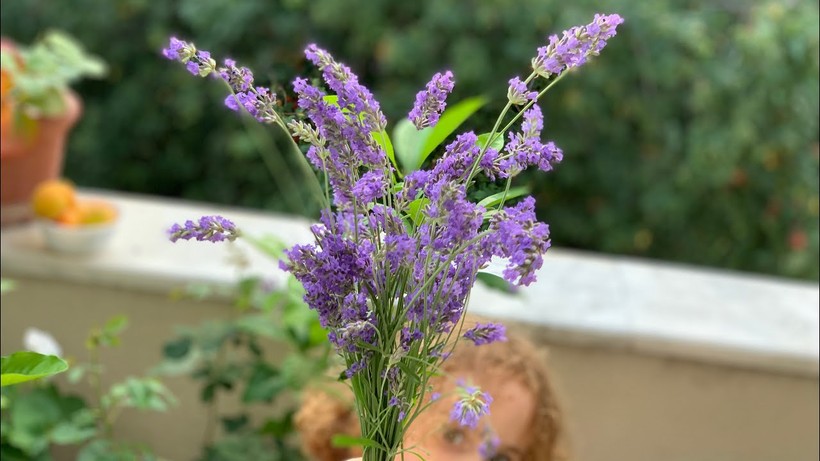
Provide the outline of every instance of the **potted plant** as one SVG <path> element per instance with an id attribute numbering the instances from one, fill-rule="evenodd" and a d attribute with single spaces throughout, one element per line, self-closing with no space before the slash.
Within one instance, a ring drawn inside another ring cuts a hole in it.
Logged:
<path id="1" fill-rule="evenodd" d="M 101 77 L 106 71 L 105 64 L 97 57 L 87 54 L 79 44 L 64 33 L 53 31 L 46 34 L 31 47 L 19 47 L 4 38 L 0 47 L 1 94 L 0 143 L 0 212 L 2 225 L 28 220 L 31 216 L 29 202 L 35 187 L 45 180 L 58 178 L 62 169 L 66 136 L 80 117 L 82 106 L 79 97 L 68 88 L 70 84 L 83 77 Z"/>

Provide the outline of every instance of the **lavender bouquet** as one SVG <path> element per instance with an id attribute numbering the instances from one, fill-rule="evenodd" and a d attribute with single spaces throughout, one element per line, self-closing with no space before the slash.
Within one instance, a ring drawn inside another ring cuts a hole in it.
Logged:
<path id="1" fill-rule="evenodd" d="M 323 86 L 299 77 L 291 85 L 299 100 L 297 113 L 285 113 L 274 90 L 255 85 L 252 71 L 227 58 L 220 67 L 208 52 L 173 37 L 163 55 L 184 64 L 193 75 L 221 79 L 230 90 L 224 105 L 235 111 L 245 111 L 260 122 L 276 125 L 290 134 L 305 166 L 320 171 L 314 189 L 323 206 L 320 222 L 311 227 L 316 242 L 288 249 L 280 266 L 303 283 L 307 305 L 317 312 L 346 368 L 340 379 L 348 381 L 355 396 L 365 461 L 386 461 L 413 449 L 401 445 L 406 430 L 434 397 L 429 382 L 460 337 L 479 345 L 505 339 L 505 328 L 499 324 L 480 324 L 463 332 L 462 321 L 476 276 L 494 257 L 504 262 L 503 278 L 515 285 L 531 284 L 550 244 L 549 227 L 535 218 L 534 199 L 511 187 L 512 178 L 530 166 L 549 172 L 563 157 L 555 143 L 542 141 L 543 116 L 536 102 L 560 79 L 598 54 L 623 21 L 619 15 L 596 15 L 591 23 L 553 35 L 532 60 L 532 72 L 525 78 L 510 79 L 506 104 L 490 131 L 482 134 L 467 132 L 451 137 L 459 125 L 482 105 L 481 99 L 468 100 L 447 109 L 446 99 L 454 86 L 452 72 L 437 73 L 418 96 L 408 117 L 397 124 L 390 139 L 388 125 L 377 101 L 351 70 L 315 45 L 308 45 L 304 55 L 322 72 Z M 171 239 L 232 240 L 241 235 L 235 225 L 223 217 L 209 216 L 170 228 Z M 467 384 L 450 416 L 461 424 L 474 427 L 481 416 L 489 412 L 490 396 Z M 475 204 L 468 199 L 468 191 L 479 175 L 504 184 L 504 190 Z M 432 153 L 441 153 L 430 169 L 419 169 Z M 297 141 L 310 145 L 303 157 Z"/>

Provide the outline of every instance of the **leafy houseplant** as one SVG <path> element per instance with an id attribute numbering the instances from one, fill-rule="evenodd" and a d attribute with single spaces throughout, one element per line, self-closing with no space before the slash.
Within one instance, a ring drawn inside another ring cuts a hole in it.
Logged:
<path id="1" fill-rule="evenodd" d="M 281 289 L 257 277 L 245 277 L 225 294 L 234 299 L 234 306 L 227 318 L 211 319 L 199 325 L 179 327 L 177 336 L 166 343 L 163 349 L 164 361 L 155 369 L 159 374 L 186 374 L 201 384 L 200 399 L 208 409 L 201 461 L 235 461 L 252 459 L 262 461 L 299 461 L 304 459 L 295 440 L 296 430 L 293 423 L 296 395 L 310 382 L 324 376 L 332 351 L 315 313 L 305 308 L 301 285 L 291 277 Z M 204 299 L 220 292 L 209 286 L 191 285 L 177 296 Z M 234 392 L 240 396 L 242 407 L 236 413 L 225 413 L 221 405 L 223 398 Z M 267 413 L 262 421 L 255 421 L 248 412 L 253 408 L 260 405 L 277 410 Z M 271 357 L 265 343 L 275 341 L 277 351 L 286 345 L 287 353 L 277 358 Z M 223 436 L 217 436 L 221 426 Z"/>
<path id="2" fill-rule="evenodd" d="M 28 202 L 36 185 L 48 179 L 56 179 L 61 173 L 65 141 L 69 131 L 79 118 L 82 108 L 79 97 L 68 88 L 70 84 L 83 77 L 101 77 L 105 72 L 105 66 L 101 60 L 86 53 L 79 44 L 66 35 L 58 32 L 49 32 L 33 46 L 19 49 L 9 42 L 3 41 L 0 53 L 0 69 L 2 73 L 2 105 L 0 159 L 2 163 L 2 190 L 0 197 L 2 208 L 2 224 L 23 220 L 29 217 Z"/>
<path id="3" fill-rule="evenodd" d="M 505 328 L 497 323 L 480 324 L 462 333 L 461 326 L 472 286 L 494 257 L 504 261 L 503 278 L 516 285 L 530 285 L 550 245 L 548 225 L 537 221 L 531 196 L 509 205 L 527 191 L 511 187 L 513 177 L 531 166 L 549 172 L 564 156 L 554 143 L 541 141 L 543 118 L 536 101 L 560 80 L 601 51 L 623 21 L 619 15 L 596 15 L 591 24 L 572 28 L 538 49 L 527 78 L 510 78 L 506 104 L 488 133 L 477 134 L 471 131 L 450 137 L 483 103 L 469 100 L 445 110 L 455 79 L 450 71 L 435 74 L 424 91 L 419 92 L 407 119 L 398 123 L 389 137 L 386 120 L 378 103 L 350 69 L 313 44 L 304 53 L 319 70 L 325 84 L 298 77 L 293 84 L 299 111 L 286 114 L 273 90 L 255 85 L 252 72 L 228 58 L 220 67 L 207 51 L 196 50 L 195 45 L 173 38 L 163 55 L 183 63 L 191 74 L 222 79 L 232 92 L 225 100 L 227 108 L 248 113 L 261 122 L 280 127 L 308 146 L 303 166 L 320 170 L 321 180 L 312 183 L 323 208 L 320 224 L 313 225 L 314 244 L 297 245 L 287 251 L 281 266 L 303 284 L 307 305 L 315 311 L 346 368 L 338 379 L 348 382 L 354 394 L 362 437 L 348 442 L 363 445 L 363 461 L 388 461 L 396 456 L 421 457 L 412 447 L 403 446 L 404 433 L 434 397 L 429 383 L 460 337 L 479 345 L 505 339 Z M 170 228 L 171 240 L 190 239 L 214 241 L 233 240 L 241 235 L 234 223 L 220 216 L 208 216 Z M 491 397 L 474 386 L 464 385 L 450 417 L 460 424 L 474 427 L 489 410 Z M 502 191 L 472 202 L 470 190 L 479 181 L 498 181 Z M 441 155 L 428 169 L 423 169 L 432 153 Z"/>
<path id="4" fill-rule="evenodd" d="M 0 455 L 2 459 L 47 461 L 52 459 L 49 451 L 53 445 L 83 446 L 76 457 L 81 461 L 101 461 L 112 460 L 135 461 L 149 461 L 158 459 L 148 448 L 140 444 L 127 443 L 112 439 L 112 431 L 116 420 L 122 411 L 129 408 L 147 411 L 164 411 L 176 400 L 158 379 L 146 376 L 132 377 L 111 385 L 107 390 L 103 387 L 104 368 L 99 359 L 100 349 L 119 345 L 121 332 L 127 327 L 127 319 L 121 316 L 112 318 L 102 327 L 92 329 L 85 343 L 89 353 L 89 361 L 73 364 L 68 374 L 68 381 L 76 382 L 84 378 L 96 397 L 93 401 L 88 401 L 79 396 L 61 391 L 53 382 L 41 383 L 26 389 L 16 386 L 3 389 L 4 406 L 0 423 Z"/>

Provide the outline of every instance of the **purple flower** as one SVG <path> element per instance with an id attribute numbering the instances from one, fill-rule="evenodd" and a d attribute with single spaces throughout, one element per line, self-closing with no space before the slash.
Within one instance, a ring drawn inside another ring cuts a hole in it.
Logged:
<path id="1" fill-rule="evenodd" d="M 407 174 L 402 182 L 378 139 L 388 125 L 378 102 L 351 69 L 314 44 L 304 49 L 305 57 L 321 71 L 323 83 L 300 78 L 293 81 L 299 112 L 283 115 L 273 90 L 255 83 L 252 71 L 227 58 L 219 68 L 207 51 L 196 50 L 194 45 L 172 37 L 163 55 L 184 64 L 192 74 L 224 79 L 232 93 L 223 101 L 230 110 L 248 112 L 261 122 L 286 125 L 292 137 L 310 145 L 305 155 L 309 163 L 321 171 L 333 198 L 332 205 L 322 211 L 320 222 L 312 226 L 313 242 L 290 247 L 280 265 L 302 284 L 306 306 L 315 311 L 332 344 L 347 366 L 344 373 L 361 396 L 362 414 L 398 418 L 397 445 L 406 426 L 406 415 L 419 406 L 425 380 L 450 354 L 448 337 L 460 325 L 477 273 L 495 257 L 505 259 L 504 278 L 517 286 L 532 283 L 550 245 L 549 227 L 535 218 L 534 199 L 528 197 L 511 207 L 502 204 L 489 209 L 472 201 L 469 192 L 476 174 L 483 173 L 492 180 L 511 177 L 532 166 L 549 171 L 563 156 L 554 143 L 540 140 L 544 122 L 540 107 L 533 105 L 538 95 L 528 86 L 534 75 L 523 81 L 517 76 L 509 81 L 507 97 L 512 105 L 527 106 L 519 131 L 509 130 L 503 150 L 489 147 L 473 132 L 457 134 L 430 169 Z M 618 15 L 596 16 L 591 24 L 551 37 L 532 62 L 536 75 L 550 78 L 587 61 L 603 48 L 622 20 Z M 409 118 L 419 130 L 438 123 L 454 85 L 452 72 L 437 73 L 418 95 Z M 236 239 L 240 234 L 233 223 L 213 215 L 170 228 L 170 240 L 191 239 L 215 241 Z M 474 428 L 488 412 L 492 398 L 478 388 L 459 383 L 459 397 L 450 414 L 452 420 Z M 462 338 L 479 345 L 506 340 L 504 326 L 487 322 L 465 331 Z M 497 437 L 489 436 L 481 448 L 482 456 L 492 456 L 498 445 Z M 430 401 L 436 401 L 441 394 L 433 393 Z"/>
<path id="2" fill-rule="evenodd" d="M 311 44 L 305 51 L 306 57 L 319 67 L 328 86 L 336 95 L 335 101 L 327 99 L 324 91 L 310 84 L 306 79 L 297 78 L 292 85 L 299 98 L 297 103 L 315 127 L 316 136 L 306 138 L 312 145 L 307 155 L 312 164 L 325 172 L 333 192 L 333 202 L 341 210 L 348 210 L 352 207 L 353 189 L 358 179 L 356 173 L 364 170 L 388 172 L 390 167 L 386 154 L 371 134 L 383 131 L 386 126 L 386 120 L 371 92 L 359 83 L 357 78 L 348 67 L 335 61 L 330 54 Z M 372 183 L 359 184 L 356 193 L 373 193 Z"/>
<path id="3" fill-rule="evenodd" d="M 352 187 L 352 195 L 361 203 L 370 203 L 386 194 L 387 184 L 386 179 L 383 171 L 371 171 L 364 174 Z"/>
<path id="4" fill-rule="evenodd" d="M 456 421 L 463 426 L 472 428 L 476 428 L 481 417 L 489 414 L 490 410 L 490 405 L 493 399 L 489 394 L 480 391 L 477 387 L 465 385 L 459 382 L 458 389 L 461 398 L 454 404 L 450 414 L 450 421 Z"/>
<path id="5" fill-rule="evenodd" d="M 234 241 L 240 234 L 234 223 L 220 216 L 203 216 L 196 222 L 189 220 L 185 222 L 184 226 L 175 223 L 169 230 L 169 237 L 172 242 L 195 239 L 199 241 L 221 242 L 225 240 Z"/>
<path id="6" fill-rule="evenodd" d="M 577 26 L 563 32 L 562 37 L 555 35 L 549 36 L 549 45 L 538 48 L 538 54 L 532 61 L 533 70 L 538 75 L 548 79 L 551 75 L 558 75 L 567 69 L 583 65 L 590 57 L 595 56 L 606 46 L 607 40 L 615 35 L 617 26 L 625 22 L 618 14 L 606 15 L 596 14 L 592 23 L 585 26 Z"/>
<path id="7" fill-rule="evenodd" d="M 185 58 L 187 53 L 186 52 L 189 46 L 188 43 L 178 39 L 175 37 L 171 37 L 169 43 L 168 47 L 163 49 L 162 53 L 167 59 L 174 60 L 181 60 Z"/>
<path id="8" fill-rule="evenodd" d="M 524 115 L 520 133 L 509 132 L 508 141 L 504 148 L 504 154 L 495 159 L 495 171 L 502 177 L 512 177 L 532 165 L 543 171 L 551 171 L 554 165 L 562 160 L 564 152 L 552 142 L 543 143 L 540 139 L 543 122 L 543 115 L 538 105 L 534 105 L 523 114 Z"/>
<path id="9" fill-rule="evenodd" d="M 500 445 L 500 439 L 495 433 L 489 430 L 485 434 L 482 441 L 481 445 L 479 447 L 479 453 L 482 459 L 490 459 L 494 457 L 497 453 L 498 449 Z"/>
<path id="10" fill-rule="evenodd" d="M 483 243 L 494 255 L 507 259 L 508 263 L 503 273 L 505 280 L 518 285 L 528 285 L 535 280 L 535 272 L 543 265 L 543 255 L 550 246 L 549 233 L 549 226 L 536 220 L 534 208 L 535 202 L 532 197 L 527 197 L 514 207 L 507 207 L 495 214 L 491 219 L 489 228 L 490 233 Z"/>
<path id="11" fill-rule="evenodd" d="M 528 91 L 527 85 L 525 82 L 521 81 L 519 77 L 515 77 L 509 80 L 509 84 L 507 96 L 511 104 L 516 105 L 523 105 L 530 101 L 536 100 L 538 93 L 535 91 Z"/>
<path id="12" fill-rule="evenodd" d="M 260 122 L 269 123 L 276 121 L 278 117 L 276 110 L 276 95 L 268 88 L 259 86 L 253 87 L 254 79 L 252 72 L 245 67 L 237 67 L 236 62 L 229 58 L 224 60 L 224 66 L 218 68 L 210 52 L 202 50 L 197 51 L 194 45 L 172 37 L 168 47 L 163 50 L 163 54 L 166 58 L 182 62 L 191 74 L 203 77 L 210 75 L 223 79 L 230 86 L 232 94 L 225 98 L 224 103 L 230 110 L 237 111 L 242 107 Z"/>
<path id="13" fill-rule="evenodd" d="M 492 343 L 498 341 L 502 342 L 507 340 L 506 333 L 506 329 L 504 325 L 496 323 L 488 323 L 484 324 L 478 323 L 476 326 L 470 329 L 463 334 L 463 337 L 471 341 L 476 345 L 483 345 Z"/>
<path id="14" fill-rule="evenodd" d="M 426 89 L 417 93 L 414 106 L 408 116 L 418 130 L 428 127 L 435 126 L 446 106 L 446 99 L 449 93 L 453 91 L 454 85 L 453 74 L 449 70 L 444 73 L 436 73 L 432 78 L 430 82 L 426 85 Z"/>

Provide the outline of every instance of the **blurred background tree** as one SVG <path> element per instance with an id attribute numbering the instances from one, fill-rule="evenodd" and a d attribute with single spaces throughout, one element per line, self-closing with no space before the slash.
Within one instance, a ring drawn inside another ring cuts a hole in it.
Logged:
<path id="1" fill-rule="evenodd" d="M 819 276 L 818 249 L 818 81 L 819 76 L 818 7 L 815 1 L 612 0 L 605 8 L 627 18 L 617 37 L 597 61 L 555 88 L 542 103 L 547 120 L 546 133 L 565 149 L 565 160 L 555 174 L 524 177 L 539 200 L 540 216 L 552 224 L 554 245 L 656 258 L 817 280 Z M 83 83 L 78 89 L 85 99 L 86 115 L 70 140 L 66 175 L 81 185 L 309 214 L 314 213 L 293 163 L 276 154 L 260 158 L 257 132 L 222 107 L 223 87 L 193 80 L 184 70 L 161 59 L 159 50 L 173 33 L 221 56 L 230 56 L 254 69 L 259 81 L 286 84 L 305 67 L 301 52 L 306 43 L 316 41 L 352 67 L 375 92 L 390 120 L 397 121 L 410 109 L 414 95 L 436 70 L 453 69 L 457 83 L 452 100 L 485 93 L 494 101 L 481 113 L 492 118 L 505 99 L 506 79 L 525 72 L 536 48 L 546 42 L 546 35 L 589 20 L 602 6 L 593 0 L 566 2 L 535 0 L 445 0 L 409 2 L 382 0 L 135 0 L 2 1 L 2 32 L 24 44 L 48 28 L 63 28 L 112 65 L 107 81 Z"/>

